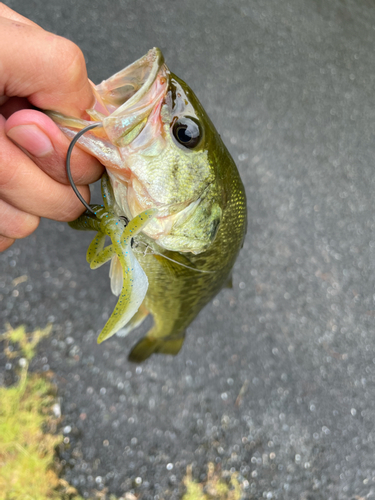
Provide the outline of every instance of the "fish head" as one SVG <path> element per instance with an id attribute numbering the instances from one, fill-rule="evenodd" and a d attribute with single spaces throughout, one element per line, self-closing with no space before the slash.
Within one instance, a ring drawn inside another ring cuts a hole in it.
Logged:
<path id="1" fill-rule="evenodd" d="M 115 75 L 95 87 L 96 104 L 94 108 L 87 111 L 93 121 L 102 122 L 102 126 L 84 135 L 78 143 L 101 161 L 106 168 L 112 185 L 115 199 L 114 212 L 132 219 L 148 208 L 157 209 L 158 214 L 142 231 L 166 250 L 198 254 L 208 249 L 214 240 L 221 222 L 225 200 L 225 173 L 222 158 L 228 153 L 212 123 L 195 95 L 188 85 L 168 70 L 160 49 L 154 48 L 143 57 Z M 71 130 L 78 121 L 74 119 L 69 123 L 60 124 Z"/>

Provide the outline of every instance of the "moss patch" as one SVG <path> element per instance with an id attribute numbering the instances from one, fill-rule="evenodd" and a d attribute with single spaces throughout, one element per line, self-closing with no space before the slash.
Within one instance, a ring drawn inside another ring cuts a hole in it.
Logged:
<path id="1" fill-rule="evenodd" d="M 50 334 L 52 327 L 50 324 L 44 329 L 37 329 L 30 333 L 27 333 L 24 325 L 14 329 L 8 324 L 6 326 L 7 330 L 4 334 L 0 335 L 0 340 L 5 341 L 5 345 L 4 354 L 10 359 L 17 357 L 23 357 L 29 362 L 35 355 L 35 350 L 38 343 Z"/>
<path id="2" fill-rule="evenodd" d="M 236 473 L 223 472 L 215 471 L 215 467 L 213 463 L 208 463 L 207 480 L 202 483 L 195 482 L 192 477 L 192 468 L 188 466 L 187 473 L 184 479 L 184 484 L 186 488 L 186 492 L 182 498 L 182 500 L 240 500 L 244 494 L 243 489 L 238 480 Z"/>
<path id="3" fill-rule="evenodd" d="M 30 375 L 28 371 L 28 364 L 34 355 L 36 346 L 40 340 L 48 335 L 51 329 L 50 327 L 27 334 L 23 326 L 13 330 L 9 325 L 7 331 L 1 336 L 5 343 L 5 352 L 8 358 L 20 357 L 20 367 L 19 382 L 14 386 L 8 388 L 0 387 L 0 500 L 42 500 L 67 499 L 82 500 L 77 494 L 76 490 L 58 478 L 55 455 L 55 447 L 62 442 L 63 436 L 54 434 L 58 420 L 53 414 L 52 407 L 55 402 L 54 387 L 46 377 L 36 374 Z"/>

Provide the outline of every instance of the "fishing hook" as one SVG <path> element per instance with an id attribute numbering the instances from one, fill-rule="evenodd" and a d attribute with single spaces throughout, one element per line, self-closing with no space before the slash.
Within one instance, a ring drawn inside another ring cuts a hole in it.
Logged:
<path id="1" fill-rule="evenodd" d="M 69 146 L 66 157 L 66 170 L 67 174 L 70 184 L 78 198 L 88 211 L 92 213 L 95 217 L 96 214 L 86 202 L 78 190 L 73 180 L 70 167 L 70 160 L 72 151 L 76 143 L 82 135 L 86 132 L 99 126 L 103 126 L 103 122 L 97 122 L 87 126 L 78 132 L 74 137 Z"/>

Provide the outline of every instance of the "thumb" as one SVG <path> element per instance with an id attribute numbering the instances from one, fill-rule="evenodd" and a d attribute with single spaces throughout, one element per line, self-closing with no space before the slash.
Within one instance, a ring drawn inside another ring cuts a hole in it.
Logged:
<path id="1" fill-rule="evenodd" d="M 41 112 L 34 110 L 21 110 L 11 115 L 5 125 L 5 129 L 6 135 L 24 151 L 39 167 L 42 170 L 55 180 L 63 184 L 70 184 L 66 175 L 65 160 L 70 141 L 48 116 Z M 78 148 L 74 148 L 71 156 L 72 174 L 75 182 L 80 185 L 89 184 L 99 179 L 103 171 L 102 165 L 92 156 Z"/>

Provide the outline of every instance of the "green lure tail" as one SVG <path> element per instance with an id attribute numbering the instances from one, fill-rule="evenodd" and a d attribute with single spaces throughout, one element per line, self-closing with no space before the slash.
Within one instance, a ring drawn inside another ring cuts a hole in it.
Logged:
<path id="1" fill-rule="evenodd" d="M 113 202 L 108 176 L 104 174 L 102 178 L 102 189 L 105 206 L 92 205 L 96 218 L 87 212 L 69 225 L 75 229 L 94 230 L 98 232 L 87 250 L 87 260 L 90 265 L 91 269 L 95 269 L 112 259 L 112 263 L 117 257 L 116 266 L 121 266 L 121 272 L 116 274 L 117 288 L 121 287 L 120 296 L 113 312 L 96 341 L 100 343 L 113 335 L 127 324 L 137 312 L 146 295 L 148 287 L 148 278 L 135 257 L 132 248 L 132 240 L 157 213 L 157 209 L 148 209 L 134 218 L 127 224 L 123 218 L 119 217 L 109 208 Z M 105 239 L 107 235 L 111 240 L 111 244 L 105 247 Z"/>

